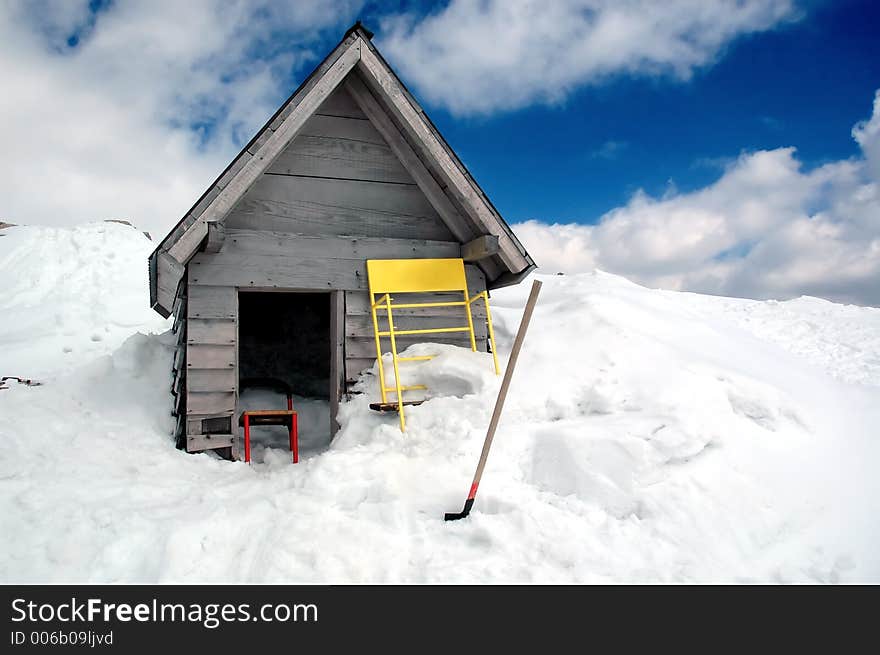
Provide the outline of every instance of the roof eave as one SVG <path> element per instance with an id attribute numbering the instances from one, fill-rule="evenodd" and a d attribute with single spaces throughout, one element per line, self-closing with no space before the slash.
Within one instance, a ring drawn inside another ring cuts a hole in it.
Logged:
<path id="1" fill-rule="evenodd" d="M 537 265 L 533 262 L 523 270 L 516 273 L 512 273 L 510 272 L 504 273 L 494 280 L 486 283 L 489 290 L 493 290 L 518 284 L 529 275 L 532 271 L 536 270 Z"/>

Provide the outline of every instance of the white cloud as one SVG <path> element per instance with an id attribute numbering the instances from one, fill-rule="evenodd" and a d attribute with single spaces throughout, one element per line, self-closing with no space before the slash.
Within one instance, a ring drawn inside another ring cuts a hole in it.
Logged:
<path id="1" fill-rule="evenodd" d="M 47 1 L 0 3 L 0 73 L 6 100 L 0 104 L 0 221 L 57 225 L 109 218 L 127 218 L 143 229 L 163 233 L 177 221 L 290 91 L 289 75 L 296 64 L 314 64 L 323 53 L 309 50 L 327 28 L 336 33 L 351 20 L 361 0 L 338 0 L 333 7 L 320 1 L 283 3 L 266 0 L 192 0 L 185 2 L 135 0 L 113 3 L 94 20 L 85 1 Z M 75 32 L 82 37 L 78 46 L 70 48 L 66 39 Z"/>
<path id="2" fill-rule="evenodd" d="M 712 185 L 691 193 L 675 193 L 656 199 L 638 191 L 626 205 L 604 215 L 597 225 L 550 225 L 531 220 L 513 227 L 540 266 L 548 272 L 578 272 L 601 268 L 652 286 L 757 298 L 786 298 L 806 294 L 840 301 L 880 305 L 880 92 L 871 118 L 857 125 L 853 132 L 865 156 L 831 163 L 805 172 L 792 147 L 744 154 L 728 166 L 721 178 Z"/>
<path id="3" fill-rule="evenodd" d="M 426 99 L 459 114 L 480 113 L 519 108 L 536 102 L 553 103 L 563 100 L 573 89 L 619 74 L 668 74 L 685 80 L 697 68 L 712 62 L 722 49 L 737 36 L 767 30 L 796 17 L 793 0 L 626 0 L 556 0 L 547 3 L 528 0 L 453 0 L 444 9 L 421 20 L 409 13 L 385 19 L 380 43 L 390 60 Z"/>
<path id="4" fill-rule="evenodd" d="M 875 180 L 880 180 L 880 89 L 875 94 L 872 117 L 868 120 L 858 123 L 853 129 L 853 136 L 862 149 L 870 167 Z"/>

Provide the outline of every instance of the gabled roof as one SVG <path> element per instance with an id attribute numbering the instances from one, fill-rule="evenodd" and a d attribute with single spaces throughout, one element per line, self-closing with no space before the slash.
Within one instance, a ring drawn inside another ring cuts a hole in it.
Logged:
<path id="1" fill-rule="evenodd" d="M 489 289 L 516 283 L 536 267 L 534 262 L 506 223 L 422 109 L 371 42 L 372 34 L 358 22 L 348 30 L 341 41 L 267 122 L 157 247 L 149 259 L 151 307 L 164 316 L 170 315 L 187 262 L 201 249 L 217 248 L 222 245 L 223 221 L 240 199 L 299 132 L 307 120 L 339 85 L 344 85 L 389 144 L 458 240 L 478 250 L 487 247 L 478 263 L 486 275 Z"/>

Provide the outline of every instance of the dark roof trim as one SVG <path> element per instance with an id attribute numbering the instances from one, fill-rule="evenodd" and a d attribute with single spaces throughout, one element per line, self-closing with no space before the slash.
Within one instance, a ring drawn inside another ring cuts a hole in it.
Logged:
<path id="1" fill-rule="evenodd" d="M 518 284 L 534 270 L 538 267 L 535 263 L 531 263 L 528 267 L 517 273 L 513 273 L 507 272 L 503 274 L 490 283 L 487 282 L 487 288 L 492 290 Z"/>
<path id="2" fill-rule="evenodd" d="M 371 41 L 374 35 L 374 33 L 367 28 L 362 24 L 360 20 L 357 20 L 345 33 L 343 37 L 343 41 L 349 36 L 354 33 L 359 32 L 362 37 L 367 41 Z"/>

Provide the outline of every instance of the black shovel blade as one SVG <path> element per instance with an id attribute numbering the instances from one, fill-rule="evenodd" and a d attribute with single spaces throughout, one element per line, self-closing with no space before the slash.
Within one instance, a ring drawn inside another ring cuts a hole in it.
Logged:
<path id="1" fill-rule="evenodd" d="M 463 510 L 459 513 L 446 513 L 444 517 L 444 521 L 452 521 L 462 519 L 468 516 L 474 503 L 474 498 L 468 498 L 465 503 Z"/>

